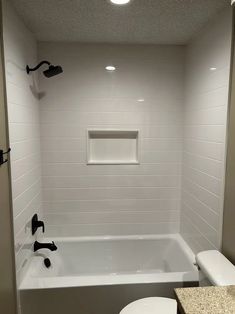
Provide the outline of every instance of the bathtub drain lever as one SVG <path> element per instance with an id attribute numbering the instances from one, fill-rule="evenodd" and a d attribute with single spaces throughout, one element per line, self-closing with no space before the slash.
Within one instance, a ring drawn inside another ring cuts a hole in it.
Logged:
<path id="1" fill-rule="evenodd" d="M 47 267 L 45 268 L 49 268 L 51 266 L 51 262 L 49 258 L 45 258 L 44 261 L 44 265 Z"/>

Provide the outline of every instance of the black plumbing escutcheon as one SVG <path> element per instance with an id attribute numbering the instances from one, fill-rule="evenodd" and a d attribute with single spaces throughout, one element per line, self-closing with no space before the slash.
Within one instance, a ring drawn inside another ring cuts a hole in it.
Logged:
<path id="1" fill-rule="evenodd" d="M 45 232 L 45 228 L 44 223 L 43 221 L 39 221 L 38 218 L 38 216 L 39 215 L 35 214 L 32 219 L 32 234 L 33 236 L 36 232 L 38 228 L 42 227 L 43 234 Z"/>

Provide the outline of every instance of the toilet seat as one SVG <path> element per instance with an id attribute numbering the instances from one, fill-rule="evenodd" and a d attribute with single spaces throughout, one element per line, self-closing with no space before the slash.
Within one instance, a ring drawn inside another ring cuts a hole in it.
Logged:
<path id="1" fill-rule="evenodd" d="M 131 303 L 124 308 L 119 314 L 177 314 L 177 303 L 175 300 L 167 298 L 155 297 L 149 297 L 151 298 L 147 298 L 141 299 Z"/>

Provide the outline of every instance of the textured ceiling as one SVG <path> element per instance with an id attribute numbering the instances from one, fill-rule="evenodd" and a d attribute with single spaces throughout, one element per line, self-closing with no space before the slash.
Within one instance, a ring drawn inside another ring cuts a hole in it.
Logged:
<path id="1" fill-rule="evenodd" d="M 66 41 L 89 42 L 116 43 L 143 43 L 166 44 L 184 44 L 210 19 L 226 6 L 230 6 L 230 0 L 132 0 L 130 4 L 125 6 L 119 6 L 113 5 L 107 0 L 11 0 L 28 27 L 34 32 L 38 40 L 43 41 Z"/>

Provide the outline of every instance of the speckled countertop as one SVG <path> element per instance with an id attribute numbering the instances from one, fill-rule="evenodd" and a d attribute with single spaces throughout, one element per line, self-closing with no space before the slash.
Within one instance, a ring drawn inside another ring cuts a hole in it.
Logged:
<path id="1" fill-rule="evenodd" d="M 224 287 L 208 287 L 186 288 L 182 288 L 174 289 L 180 306 L 184 314 L 235 314 L 235 286 L 228 286 Z"/>

